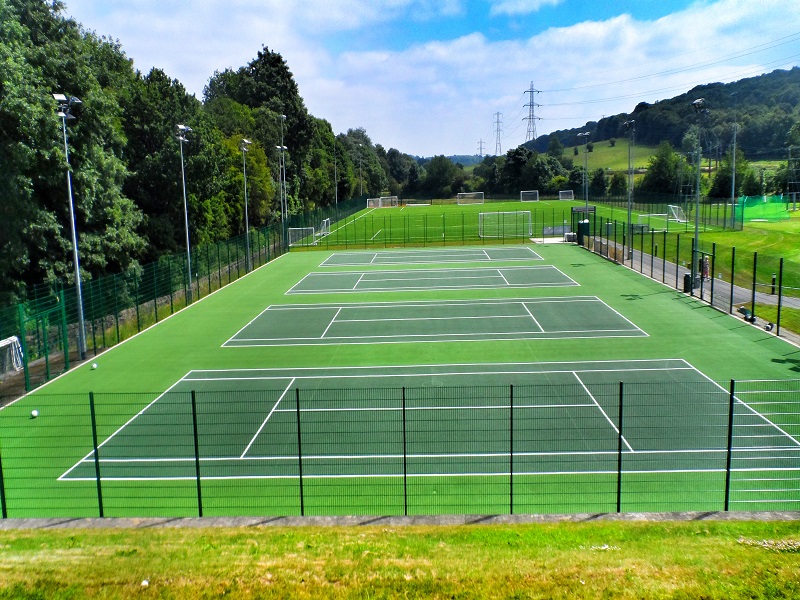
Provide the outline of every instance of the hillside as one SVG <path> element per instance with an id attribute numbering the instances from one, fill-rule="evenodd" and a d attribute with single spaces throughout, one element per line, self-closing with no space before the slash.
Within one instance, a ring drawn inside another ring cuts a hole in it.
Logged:
<path id="1" fill-rule="evenodd" d="M 651 104 L 640 102 L 631 112 L 610 116 L 597 121 L 588 122 L 581 127 L 553 132 L 525 145 L 544 153 L 553 135 L 567 148 L 575 146 L 578 132 L 589 131 L 594 142 L 627 137 L 623 123 L 631 119 L 635 120 L 637 143 L 654 146 L 663 141 L 668 141 L 679 148 L 684 136 L 691 127 L 697 123 L 697 116 L 690 103 L 699 98 L 704 98 L 708 113 L 703 124 L 712 142 L 724 150 L 731 144 L 734 122 L 737 126 L 737 144 L 750 159 L 785 158 L 786 133 L 800 118 L 800 68 L 781 70 L 727 84 L 714 83 L 698 86 L 676 97 Z"/>

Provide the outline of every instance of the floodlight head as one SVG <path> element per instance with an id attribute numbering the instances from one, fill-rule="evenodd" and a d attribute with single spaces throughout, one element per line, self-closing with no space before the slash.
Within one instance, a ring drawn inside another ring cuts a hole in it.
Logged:
<path id="1" fill-rule="evenodd" d="M 62 103 L 66 103 L 68 100 L 67 96 L 62 93 L 53 93 L 52 96 L 57 102 Z"/>
<path id="2" fill-rule="evenodd" d="M 277 150 L 284 151 L 288 150 L 289 149 L 285 146 L 277 145 L 276 148 Z"/>
<path id="3" fill-rule="evenodd" d="M 181 124 L 176 125 L 176 126 L 179 132 L 184 133 L 192 132 L 193 131 L 189 126 Z"/>
<path id="4" fill-rule="evenodd" d="M 692 102 L 691 104 L 695 110 L 697 112 L 701 112 L 704 107 L 705 102 L 704 98 L 699 98 Z"/>
<path id="5" fill-rule="evenodd" d="M 247 152 L 249 148 L 248 148 L 252 143 L 251 141 L 243 138 L 240 143 L 240 147 L 243 152 Z"/>
<path id="6" fill-rule="evenodd" d="M 69 96 L 68 103 L 71 107 L 74 106 L 78 106 L 82 105 L 82 102 L 79 98 L 75 97 L 70 97 Z"/>
<path id="7" fill-rule="evenodd" d="M 283 114 L 282 113 L 281 118 L 282 120 L 286 120 L 287 118 L 287 116 Z"/>

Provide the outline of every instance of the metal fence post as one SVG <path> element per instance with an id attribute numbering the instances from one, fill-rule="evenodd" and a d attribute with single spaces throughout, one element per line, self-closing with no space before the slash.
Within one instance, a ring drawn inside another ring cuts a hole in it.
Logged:
<path id="1" fill-rule="evenodd" d="M 735 276 L 735 260 L 736 248 L 732 246 L 731 251 L 731 269 L 730 290 L 729 313 L 733 313 L 734 296 Z"/>
<path id="2" fill-rule="evenodd" d="M 0 516 L 4 519 L 8 519 L 5 491 L 2 462 L 2 455 L 0 451 Z"/>
<path id="3" fill-rule="evenodd" d="M 94 463 L 99 517 L 104 518 L 104 510 L 102 490 L 99 455 L 95 405 L 93 392 L 89 392 L 89 402 L 91 421 L 93 448 Z"/>
<path id="4" fill-rule="evenodd" d="M 758 252 L 754 252 L 753 257 L 753 275 L 752 279 L 751 300 L 751 314 L 754 319 L 756 313 L 755 309 L 756 299 L 757 272 L 757 264 Z"/>
<path id="5" fill-rule="evenodd" d="M 191 404 L 192 416 L 195 471 L 196 489 L 198 509 L 198 516 L 203 518 L 203 510 L 202 491 L 200 465 L 199 448 L 199 440 L 197 423 L 196 394 L 195 390 L 191 390 Z"/>
<path id="6" fill-rule="evenodd" d="M 714 284 L 715 278 L 714 278 L 716 258 L 716 241 L 712 245 L 712 252 L 710 272 L 710 303 L 713 307 L 714 301 Z"/>
<path id="7" fill-rule="evenodd" d="M 778 284 L 778 297 L 777 310 L 776 331 L 776 335 L 780 336 L 780 326 L 781 318 L 783 283 L 783 279 L 784 259 L 782 256 L 779 263 Z"/>
<path id="8" fill-rule="evenodd" d="M 617 464 L 617 496 L 616 509 L 617 513 L 621 513 L 622 485 L 622 474 L 623 462 L 622 458 L 623 440 L 623 409 L 624 383 L 620 380 L 619 387 L 618 429 L 618 441 Z"/>
<path id="9" fill-rule="evenodd" d="M 298 468 L 299 488 L 300 510 L 300 515 L 305 516 L 304 503 L 303 467 L 302 456 L 301 416 L 300 407 L 300 399 L 299 388 L 296 388 L 295 392 L 296 404 L 297 439 L 298 455 Z"/>
<path id="10" fill-rule="evenodd" d="M 402 388 L 402 412 L 403 434 L 403 483 L 404 505 L 404 516 L 408 516 L 408 505 L 407 472 L 407 429 L 406 406 L 406 400 L 405 385 Z"/>
<path id="11" fill-rule="evenodd" d="M 514 430 L 514 422 L 513 418 L 514 410 L 514 387 L 511 383 L 509 391 L 509 475 L 509 514 L 514 515 L 514 455 L 514 438 L 513 434 Z"/>
<path id="12" fill-rule="evenodd" d="M 679 271 L 680 267 L 680 232 L 676 236 L 676 248 L 675 271 L 675 285 L 676 289 L 680 289 L 680 275 Z"/>
<path id="13" fill-rule="evenodd" d="M 731 475 L 732 452 L 733 442 L 734 409 L 735 405 L 735 381 L 731 379 L 730 383 L 728 424 L 727 441 L 726 470 L 724 504 L 724 511 L 729 511 L 730 497 Z"/>

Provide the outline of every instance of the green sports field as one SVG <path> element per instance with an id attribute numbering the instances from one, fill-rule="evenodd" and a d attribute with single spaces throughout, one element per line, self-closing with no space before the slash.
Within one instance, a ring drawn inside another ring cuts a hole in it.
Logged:
<path id="1" fill-rule="evenodd" d="M 0 412 L 4 505 L 7 516 L 270 515 L 607 512 L 612 511 L 721 510 L 727 498 L 732 510 L 790 510 L 800 504 L 800 422 L 796 378 L 800 349 L 569 243 L 290 252 L 98 357 L 96 370 L 85 364 Z"/>

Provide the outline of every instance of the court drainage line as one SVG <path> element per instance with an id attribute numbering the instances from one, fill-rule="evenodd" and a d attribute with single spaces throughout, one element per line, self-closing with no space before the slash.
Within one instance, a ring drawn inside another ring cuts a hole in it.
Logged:
<path id="1" fill-rule="evenodd" d="M 620 434 L 619 430 L 612 420 L 599 404 L 593 395 L 585 384 L 581 379 L 576 372 L 573 371 L 572 373 L 586 392 L 603 415 L 618 435 Z M 635 452 L 624 436 L 622 436 L 622 439 L 629 450 L 633 453 Z"/>
<path id="2" fill-rule="evenodd" d="M 336 320 L 343 308 L 344 307 L 339 307 L 339 308 L 334 316 L 324 331 L 321 335 L 319 339 L 323 339 L 331 327 L 336 321 Z"/>
<path id="3" fill-rule="evenodd" d="M 260 434 L 284 397 L 290 390 L 296 379 L 292 378 L 284 391 L 278 399 L 269 413 L 239 458 L 244 458 L 245 456 Z"/>

